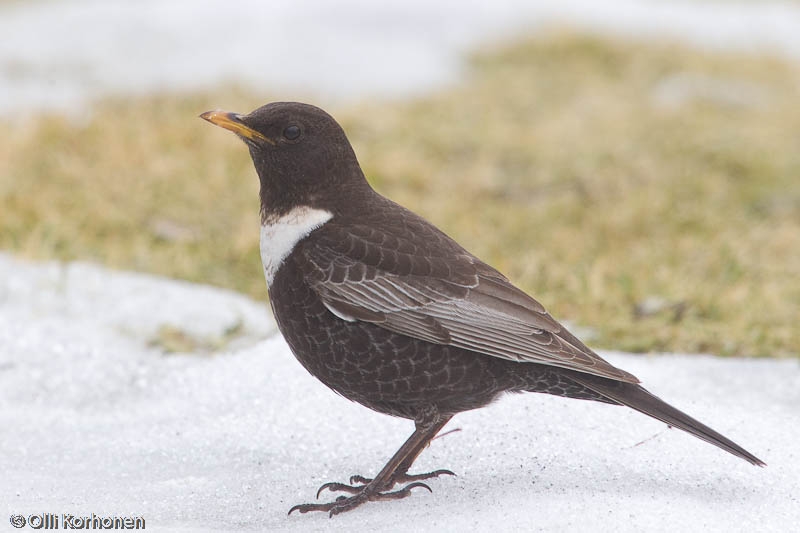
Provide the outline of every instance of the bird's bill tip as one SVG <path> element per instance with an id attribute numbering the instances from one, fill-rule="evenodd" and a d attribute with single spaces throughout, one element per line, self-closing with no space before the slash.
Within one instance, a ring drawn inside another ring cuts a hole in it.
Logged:
<path id="1" fill-rule="evenodd" d="M 199 117 L 218 126 L 233 132 L 241 137 L 254 141 L 262 141 L 274 145 L 275 142 L 247 125 L 243 121 L 242 115 L 235 113 L 218 110 L 212 110 L 200 114 Z"/>

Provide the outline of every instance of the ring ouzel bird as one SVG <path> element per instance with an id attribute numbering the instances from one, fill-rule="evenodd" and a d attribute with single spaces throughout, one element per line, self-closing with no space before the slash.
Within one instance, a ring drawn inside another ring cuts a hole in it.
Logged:
<path id="1" fill-rule="evenodd" d="M 414 420 L 415 431 L 373 479 L 353 475 L 349 484 L 328 482 L 320 488 L 349 493 L 330 502 L 295 505 L 289 512 L 326 511 L 332 516 L 367 502 L 405 498 L 415 486 L 431 489 L 421 481 L 453 472 L 441 470 L 423 474 L 408 473 L 416 457 L 456 413 L 483 407 L 504 392 L 537 392 L 628 406 L 717 446 L 753 464 L 763 466 L 762 461 L 732 441 L 646 391 L 635 376 L 608 363 L 555 320 L 540 303 L 513 285 L 505 276 L 470 253 L 428 221 L 377 193 L 368 183 L 342 127 L 324 111 L 308 104 L 279 102 L 266 105 L 246 115 L 219 111 L 204 112 L 201 117 L 238 135 L 248 147 L 260 181 L 261 221 L 260 249 L 271 305 L 280 330 L 298 361 L 315 377 L 344 397 L 381 413 Z"/>

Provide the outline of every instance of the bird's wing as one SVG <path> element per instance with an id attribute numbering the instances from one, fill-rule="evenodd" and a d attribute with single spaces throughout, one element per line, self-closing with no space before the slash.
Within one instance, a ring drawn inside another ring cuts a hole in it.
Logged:
<path id="1" fill-rule="evenodd" d="M 583 344 L 547 313 L 541 304 L 514 286 L 501 274 L 467 252 L 451 239 L 428 224 L 390 231 L 364 225 L 349 225 L 345 228 L 328 222 L 315 239 L 307 239 L 301 250 L 307 260 L 306 278 L 330 311 L 344 320 L 369 322 L 398 333 L 434 343 L 454 346 L 514 361 L 538 363 L 561 367 L 625 382 L 639 383 L 636 377 L 611 365 Z M 426 240 L 415 238 L 414 229 L 428 233 Z"/>

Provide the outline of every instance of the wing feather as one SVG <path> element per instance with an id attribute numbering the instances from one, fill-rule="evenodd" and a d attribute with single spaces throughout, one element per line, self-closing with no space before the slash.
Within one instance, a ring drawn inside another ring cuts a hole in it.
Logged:
<path id="1" fill-rule="evenodd" d="M 437 246 L 426 249 L 418 244 L 431 240 L 418 239 L 405 228 L 399 228 L 396 234 L 389 234 L 374 227 L 342 228 L 330 222 L 320 228 L 317 238 L 307 240 L 301 249 L 311 267 L 306 278 L 329 309 L 340 318 L 369 322 L 392 331 L 430 342 L 449 345 L 514 361 L 537 363 L 561 367 L 625 382 L 639 383 L 636 377 L 611 365 L 577 339 L 547 313 L 541 304 L 511 284 L 505 277 L 464 250 L 448 237 L 431 226 L 424 227 L 438 239 Z"/>

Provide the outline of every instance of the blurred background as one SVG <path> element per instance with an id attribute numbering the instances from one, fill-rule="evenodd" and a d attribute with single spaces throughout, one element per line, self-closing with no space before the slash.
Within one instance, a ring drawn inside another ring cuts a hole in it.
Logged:
<path id="1" fill-rule="evenodd" d="M 325 107 L 344 126 L 375 189 L 425 216 L 543 302 L 554 315 L 574 325 L 592 346 L 635 352 L 672 351 L 743 356 L 798 357 L 800 341 L 800 2 L 557 1 L 510 0 L 481 3 L 412 0 L 381 2 L 308 2 L 140 0 L 0 0 L 0 250 L 31 260 L 79 260 L 234 289 L 263 302 L 267 297 L 258 254 L 258 184 L 246 150 L 236 138 L 196 118 L 214 107 L 243 113 L 274 100 L 299 100 Z"/>

